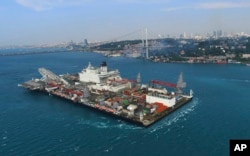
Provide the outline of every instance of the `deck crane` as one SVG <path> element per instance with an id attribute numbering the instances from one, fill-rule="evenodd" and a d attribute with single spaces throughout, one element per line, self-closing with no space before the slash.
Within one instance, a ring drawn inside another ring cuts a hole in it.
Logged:
<path id="1" fill-rule="evenodd" d="M 183 77 L 183 76 L 182 72 L 181 72 L 178 79 L 176 87 L 177 93 L 178 94 L 182 94 L 182 90 L 186 87 L 186 82 L 184 82 Z"/>
<path id="2" fill-rule="evenodd" d="M 165 82 L 157 80 L 151 80 L 150 83 L 154 85 L 155 84 L 163 86 L 171 87 L 172 88 L 176 88 L 176 86 L 178 85 L 167 82 Z"/>
<path id="3" fill-rule="evenodd" d="M 164 82 L 157 80 L 151 80 L 150 83 L 154 85 L 156 84 L 158 85 L 165 86 L 169 87 L 174 88 L 176 89 L 176 93 L 178 94 L 182 94 L 182 90 L 186 87 L 186 82 L 184 82 L 183 77 L 183 76 L 182 72 L 181 72 L 178 79 L 177 84 L 170 83 L 168 82 Z"/>

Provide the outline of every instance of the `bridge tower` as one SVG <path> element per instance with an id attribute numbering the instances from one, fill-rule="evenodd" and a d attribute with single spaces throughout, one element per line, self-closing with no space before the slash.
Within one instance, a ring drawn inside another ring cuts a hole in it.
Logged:
<path id="1" fill-rule="evenodd" d="M 146 55 L 146 59 L 150 58 L 149 57 L 148 50 L 149 52 L 148 43 L 148 31 L 146 27 L 145 32 L 145 43 Z"/>
<path id="2" fill-rule="evenodd" d="M 142 32 L 142 46 L 143 50 L 142 57 L 143 57 L 147 59 L 149 58 L 149 53 L 148 55 L 149 50 L 148 43 L 148 31 L 146 27 Z"/>

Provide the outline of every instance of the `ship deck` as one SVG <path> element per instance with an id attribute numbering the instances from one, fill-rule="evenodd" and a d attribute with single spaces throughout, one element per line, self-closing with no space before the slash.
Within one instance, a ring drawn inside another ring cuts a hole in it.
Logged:
<path id="1" fill-rule="evenodd" d="M 145 89 L 133 88 L 128 90 L 133 92 L 129 94 L 124 94 L 125 92 L 114 93 L 105 91 L 106 92 L 85 92 L 87 84 L 73 85 L 66 86 L 53 82 L 46 83 L 40 80 L 31 80 L 22 84 L 21 86 L 28 89 L 33 91 L 35 90 L 47 93 L 79 104 L 104 113 L 124 120 L 144 127 L 148 127 L 152 125 L 163 118 L 176 110 L 187 103 L 192 100 L 192 97 L 188 98 L 184 96 L 178 100 L 177 100 L 176 104 L 172 107 L 167 107 L 163 110 L 157 111 L 157 106 L 146 103 L 145 97 L 144 95 L 148 93 Z M 153 112 L 149 112 L 153 110 Z M 87 96 L 85 95 L 90 94 Z"/>

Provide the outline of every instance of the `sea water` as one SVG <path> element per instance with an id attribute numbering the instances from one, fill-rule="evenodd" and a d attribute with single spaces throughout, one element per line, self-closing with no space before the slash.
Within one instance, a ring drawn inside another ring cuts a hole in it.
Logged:
<path id="1" fill-rule="evenodd" d="M 189 64 L 155 63 L 140 59 L 120 57 L 109 58 L 96 53 L 82 52 L 68 52 L 66 53 L 58 53 L 30 55 L 4 56 L 0 56 L 0 155 L 6 156 L 13 155 L 68 155 L 109 155 L 113 156 L 136 155 L 156 155 L 181 156 L 185 155 L 200 156 L 214 156 L 216 155 L 225 156 L 229 155 L 229 139 L 250 139 L 250 67 L 242 65 L 236 65 L 226 64 L 222 65 L 212 64 Z M 142 82 L 147 84 L 150 80 L 155 79 L 170 82 L 177 82 L 179 73 L 183 72 L 184 79 L 187 83 L 187 89 L 192 89 L 194 92 L 194 97 L 192 101 L 150 127 L 146 128 L 140 127 L 89 109 L 68 101 L 42 93 L 32 92 L 18 86 L 18 84 L 34 78 L 40 78 L 41 76 L 37 69 L 41 67 L 47 68 L 57 74 L 74 73 L 80 72 L 90 61 L 93 66 L 99 66 L 102 61 L 107 61 L 109 68 L 118 69 L 123 77 L 130 79 L 136 79 L 136 75 L 140 72 Z"/>

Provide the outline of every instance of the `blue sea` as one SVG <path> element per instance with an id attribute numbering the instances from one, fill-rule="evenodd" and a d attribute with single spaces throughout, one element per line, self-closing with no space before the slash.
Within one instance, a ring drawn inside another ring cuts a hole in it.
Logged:
<path id="1" fill-rule="evenodd" d="M 193 64 L 155 63 L 139 59 L 122 57 L 108 58 L 96 53 L 84 52 L 66 52 L 64 53 L 52 53 L 32 55 L 0 56 L 0 156 L 30 156 L 79 155 L 123 156 L 127 155 L 132 156 L 144 155 L 157 156 L 181 156 L 185 155 L 196 156 L 229 156 L 229 139 L 250 139 L 250 67 L 243 65 L 223 64 L 225 65 L 207 64 Z M 82 70 L 90 62 L 95 66 L 99 66 L 102 61 L 107 61 L 108 66 L 113 69 L 119 69 L 122 76 L 131 79 L 136 79 L 137 72 L 140 72 L 143 84 L 152 79 L 156 79 L 169 82 L 176 82 L 178 78 L 179 73 L 183 72 L 184 79 L 187 83 L 187 89 L 192 89 L 194 92 L 194 99 L 189 103 L 150 127 L 148 128 L 139 127 L 130 123 L 108 116 L 104 114 L 53 96 L 49 96 L 43 93 L 29 91 L 19 87 L 17 85 L 33 78 L 39 78 L 41 77 L 38 71 L 39 66 L 46 68 L 57 74 L 72 73 L 76 73 Z"/>

